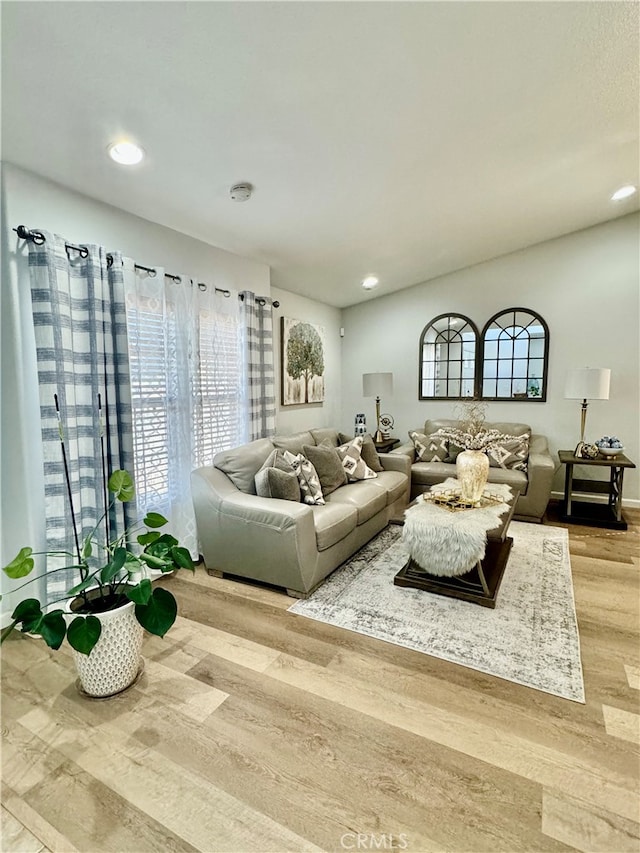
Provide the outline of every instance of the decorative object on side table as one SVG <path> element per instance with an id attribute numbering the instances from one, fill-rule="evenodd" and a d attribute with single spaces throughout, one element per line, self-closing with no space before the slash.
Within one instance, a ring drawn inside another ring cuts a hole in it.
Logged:
<path id="1" fill-rule="evenodd" d="M 383 441 L 384 437 L 381 427 L 381 411 L 380 406 L 382 394 L 392 395 L 393 389 L 393 375 L 390 371 L 389 372 L 373 373 L 363 374 L 363 397 L 376 397 L 376 432 L 373 437 L 375 442 L 379 443 Z M 385 415 L 385 419 L 391 416 Z"/>
<path id="2" fill-rule="evenodd" d="M 615 436 L 611 437 L 606 435 L 597 440 L 595 444 L 599 452 L 603 457 L 610 458 L 614 458 L 619 455 L 624 453 L 624 447 L 621 441 Z"/>
<path id="3" fill-rule="evenodd" d="M 67 609 L 49 609 L 33 598 L 23 599 L 13 611 L 11 624 L 1 631 L 0 642 L 4 642 L 18 625 L 22 632 L 41 636 L 50 648 L 57 650 L 66 637 L 73 650 L 79 675 L 80 691 L 89 696 L 104 698 L 120 693 L 136 681 L 142 669 L 140 654 L 144 629 L 163 637 L 175 621 L 178 608 L 174 596 L 162 587 L 153 588 L 150 579 L 143 576 L 145 567 L 165 573 L 182 568 L 195 569 L 190 554 L 169 534 L 161 534 L 158 529 L 168 523 L 162 515 L 151 511 L 136 528 L 139 533 L 136 540 L 142 549 L 137 555 L 129 549 L 128 540 L 134 528 L 117 535 L 109 530 L 109 511 L 116 501 L 126 502 L 135 499 L 134 481 L 128 472 L 119 470 L 112 473 L 105 487 L 113 496 L 105 512 L 75 555 L 67 552 L 43 552 L 48 556 L 66 556 L 70 564 L 54 570 L 77 569 L 80 580 L 66 591 Z M 3 570 L 12 580 L 27 577 L 34 569 L 36 552 L 25 546 Z M 107 532 L 103 540 L 97 534 L 104 523 Z M 21 585 L 26 586 L 43 576 L 39 575 Z M 72 503 L 71 514 L 75 533 L 75 517 Z"/>
<path id="4" fill-rule="evenodd" d="M 585 442 L 585 433 L 587 409 L 589 400 L 609 400 L 610 380 L 611 370 L 606 368 L 592 368 L 587 367 L 568 370 L 566 379 L 564 397 L 568 399 L 582 399 L 581 414 L 581 430 L 580 439 L 574 451 L 575 456 L 581 458 L 594 458 L 593 446 Z"/>

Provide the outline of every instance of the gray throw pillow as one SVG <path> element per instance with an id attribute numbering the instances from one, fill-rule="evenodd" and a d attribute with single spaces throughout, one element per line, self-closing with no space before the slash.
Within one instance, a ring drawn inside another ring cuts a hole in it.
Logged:
<path id="1" fill-rule="evenodd" d="M 289 472 L 293 472 L 294 469 L 290 462 L 285 458 L 285 451 L 281 449 L 276 448 L 266 459 L 260 470 L 263 470 L 269 468 L 276 468 L 283 471 Z"/>
<path id="2" fill-rule="evenodd" d="M 322 488 L 323 495 L 327 495 L 348 482 L 348 477 L 337 450 L 327 444 L 319 445 L 305 445 L 302 452 L 315 468 Z"/>
<path id="3" fill-rule="evenodd" d="M 292 469 L 289 471 L 282 470 L 275 467 L 267 467 L 260 470 L 255 477 L 255 483 L 257 495 L 261 497 L 289 500 L 289 501 L 300 502 L 301 495 L 299 481 L 296 472 Z"/>
<path id="4" fill-rule="evenodd" d="M 363 443 L 361 453 L 361 458 L 372 471 L 379 473 L 384 471 L 372 437 L 369 433 L 362 435 Z M 341 445 L 351 442 L 353 438 L 343 433 L 339 433 L 339 440 Z"/>

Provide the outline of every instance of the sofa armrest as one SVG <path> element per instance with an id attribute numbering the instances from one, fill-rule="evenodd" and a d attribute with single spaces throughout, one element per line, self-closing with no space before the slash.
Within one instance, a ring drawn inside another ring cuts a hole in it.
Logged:
<path id="1" fill-rule="evenodd" d="M 409 458 L 412 464 L 415 460 L 415 447 L 412 442 L 408 442 L 397 447 L 392 450 L 387 456 L 401 455 Z"/>
<path id="2" fill-rule="evenodd" d="M 247 494 L 237 489 L 225 474 L 214 467 L 208 466 L 192 472 L 192 493 L 200 547 L 207 568 L 278 583 L 285 587 L 305 591 L 307 581 L 311 582 L 317 558 L 314 518 L 312 507 L 305 504 Z"/>
<path id="3" fill-rule="evenodd" d="M 530 442 L 530 450 L 528 460 L 528 483 L 526 495 L 521 497 L 517 513 L 522 514 L 522 510 L 526 510 L 526 514 L 542 520 L 550 497 L 556 467 L 553 459 L 549 451 L 546 437 L 539 435 L 532 435 Z"/>
<path id="4" fill-rule="evenodd" d="M 411 464 L 412 460 L 406 454 L 395 454 L 389 453 L 380 455 L 380 463 L 385 471 L 397 471 L 406 474 L 410 480 L 411 475 Z"/>

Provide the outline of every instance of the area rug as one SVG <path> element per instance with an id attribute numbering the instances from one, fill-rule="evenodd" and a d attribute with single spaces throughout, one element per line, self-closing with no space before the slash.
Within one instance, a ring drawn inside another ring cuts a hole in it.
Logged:
<path id="1" fill-rule="evenodd" d="M 514 543 L 494 610 L 421 590 L 394 586 L 393 577 L 407 561 L 408 555 L 401 541 L 401 526 L 390 525 L 331 575 L 313 595 L 292 605 L 290 612 L 373 637 L 577 702 L 585 702 L 578 630 L 574 603 L 567 530 L 555 527 L 514 522 L 508 528 Z"/>

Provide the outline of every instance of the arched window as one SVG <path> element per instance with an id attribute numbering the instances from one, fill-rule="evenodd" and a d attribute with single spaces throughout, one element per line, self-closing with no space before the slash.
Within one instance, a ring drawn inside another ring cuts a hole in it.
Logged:
<path id="1" fill-rule="evenodd" d="M 538 315 L 526 308 L 510 308 L 495 315 L 486 323 L 482 334 L 481 351 L 482 359 L 481 398 L 487 400 L 545 402 L 546 396 L 549 338 L 549 332 L 546 322 Z"/>
<path id="2" fill-rule="evenodd" d="M 476 369 L 478 332 L 472 321 L 463 315 L 444 314 L 435 318 L 426 326 L 421 335 L 419 349 L 419 399 L 459 399 L 476 396 Z"/>

